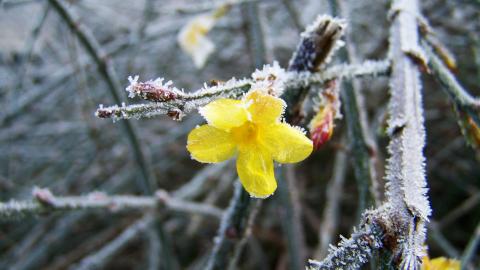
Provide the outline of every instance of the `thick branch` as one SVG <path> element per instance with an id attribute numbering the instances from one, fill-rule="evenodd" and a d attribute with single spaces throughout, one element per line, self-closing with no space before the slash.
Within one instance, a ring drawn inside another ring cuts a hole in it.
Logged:
<path id="1" fill-rule="evenodd" d="M 397 0 L 392 3 L 391 13 L 393 19 L 391 28 L 390 43 L 390 56 L 392 60 L 391 75 L 391 98 L 389 106 L 389 134 L 391 138 L 389 146 L 390 156 L 387 167 L 387 202 L 377 210 L 367 214 L 359 233 L 354 233 L 351 239 L 342 241 L 338 248 L 331 250 L 328 256 L 320 263 L 310 261 L 309 268 L 314 269 L 356 269 L 362 265 L 371 254 L 372 248 L 384 247 L 385 251 L 393 253 L 392 263 L 403 269 L 419 269 L 425 238 L 425 226 L 431 211 L 426 193 L 426 182 L 425 178 L 423 149 L 425 142 L 425 133 L 423 123 L 423 109 L 421 103 L 419 72 L 414 60 L 422 56 L 422 52 L 418 44 L 417 21 L 416 17 L 419 13 L 417 0 Z M 361 240 L 368 236 L 369 241 L 358 243 L 359 235 Z"/>
<path id="2" fill-rule="evenodd" d="M 392 59 L 392 66 L 390 86 L 391 96 L 389 107 L 389 115 L 388 128 L 391 139 L 388 149 L 390 154 L 388 161 L 386 174 L 387 186 L 387 208 L 390 214 L 394 215 L 396 224 L 387 229 L 395 237 L 398 244 L 392 251 L 395 259 L 399 261 L 402 268 L 407 269 L 418 269 L 423 255 L 423 244 L 425 240 L 425 225 L 431 212 L 427 192 L 427 187 L 424 168 L 425 159 L 423 153 L 425 142 L 425 136 L 421 89 L 420 74 L 416 63 L 423 54 L 419 44 L 417 18 L 419 11 L 418 0 L 397 0 L 392 3 L 390 14 L 393 18 L 390 36 L 390 55 Z"/>

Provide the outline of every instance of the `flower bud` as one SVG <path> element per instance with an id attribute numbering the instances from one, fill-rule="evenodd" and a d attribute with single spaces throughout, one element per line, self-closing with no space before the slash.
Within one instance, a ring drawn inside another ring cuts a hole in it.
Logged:
<path id="1" fill-rule="evenodd" d="M 318 104 L 318 109 L 316 115 L 312 119 L 309 125 L 310 131 L 310 137 L 313 142 L 315 151 L 321 147 L 328 141 L 329 141 L 333 134 L 334 124 L 334 119 L 340 117 L 339 108 L 340 104 L 338 94 L 338 84 L 336 80 L 332 80 L 325 84 L 325 88 L 322 92 L 320 96 L 320 101 Z"/>
<path id="2" fill-rule="evenodd" d="M 310 137 L 313 141 L 314 147 L 317 150 L 327 142 L 332 137 L 334 125 L 334 111 L 331 105 L 327 105 L 320 109 L 310 123 Z"/>

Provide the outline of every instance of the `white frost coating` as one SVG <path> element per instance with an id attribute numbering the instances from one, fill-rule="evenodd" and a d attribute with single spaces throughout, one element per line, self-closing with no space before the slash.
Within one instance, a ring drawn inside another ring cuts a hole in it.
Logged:
<path id="1" fill-rule="evenodd" d="M 285 83 L 291 78 L 289 77 L 290 73 L 285 72 L 285 69 L 281 68 L 277 61 L 274 61 L 272 65 L 264 65 L 261 70 L 258 69 L 253 72 L 251 76 L 254 82 L 251 90 L 259 90 L 264 91 L 275 96 L 280 96 L 283 92 L 285 88 Z"/>
<path id="2" fill-rule="evenodd" d="M 142 96 L 143 92 L 148 88 L 151 88 L 159 90 L 166 90 L 177 95 L 182 95 L 185 93 L 173 86 L 173 82 L 170 80 L 163 84 L 164 78 L 158 78 L 154 80 L 150 80 L 145 82 L 139 82 L 139 76 L 135 75 L 134 77 L 130 76 L 127 78 L 130 84 L 126 87 L 126 91 L 129 93 L 128 97 L 133 98 L 138 95 L 138 96 Z"/>
<path id="3" fill-rule="evenodd" d="M 335 52 L 344 45 L 344 42 L 339 40 L 344 33 L 347 25 L 345 20 L 332 17 L 328 15 L 319 15 L 313 23 L 309 25 L 301 35 L 302 40 L 299 44 L 293 56 L 290 60 L 289 69 L 309 71 L 321 70 L 323 66 L 324 66 L 330 62 Z M 320 52 L 325 53 L 325 50 L 328 50 L 327 54 L 323 55 L 321 59 L 318 58 Z"/>
<path id="4" fill-rule="evenodd" d="M 240 98 L 251 90 L 259 90 L 279 97 L 286 88 L 296 88 L 339 78 L 350 78 L 367 75 L 384 74 L 390 70 L 390 61 L 367 61 L 359 65 L 340 65 L 329 68 L 320 73 L 285 71 L 275 62 L 271 65 L 267 65 L 261 70 L 254 71 L 251 78 L 237 79 L 233 78 L 225 82 L 212 86 L 205 85 L 200 89 L 190 93 L 186 93 L 174 86 L 172 81 L 164 82 L 163 77 L 139 83 L 139 75 L 128 77 L 130 83 L 126 88 L 130 97 L 138 96 L 151 101 L 152 97 L 146 96 L 153 93 L 159 96 L 158 100 L 154 103 L 104 107 L 100 105 L 95 114 L 99 118 L 111 118 L 115 121 L 121 119 L 139 118 L 167 114 L 178 120 L 187 113 L 197 109 L 219 98 Z"/>
<path id="5" fill-rule="evenodd" d="M 418 11 L 418 2 L 414 0 L 398 0 L 393 3 L 391 13 L 395 16 L 391 27 L 390 44 L 390 50 L 389 54 L 392 60 L 392 68 L 390 84 L 391 96 L 389 107 L 390 118 L 388 122 L 391 140 L 388 148 L 390 156 L 387 163 L 386 179 L 388 207 L 392 213 L 401 220 L 402 228 L 398 229 L 399 251 L 401 255 L 401 261 L 400 268 L 407 270 L 418 270 L 421 263 L 421 258 L 424 254 L 423 247 L 426 232 L 425 225 L 431 212 L 427 194 L 427 184 L 425 174 L 425 159 L 423 153 L 425 142 L 425 135 L 422 102 L 421 87 L 418 68 L 409 56 L 418 46 L 418 29 L 416 15 Z"/>
<path id="6" fill-rule="evenodd" d="M 392 204 L 399 203 L 401 199 L 413 214 L 427 220 L 431 212 L 430 206 L 428 201 L 425 175 L 423 150 L 425 143 L 425 135 L 421 92 L 421 88 L 418 70 L 410 60 L 403 54 L 402 45 L 406 41 L 418 40 L 416 25 L 403 23 L 401 28 L 393 30 L 400 31 L 397 35 L 400 40 L 391 40 L 392 51 L 402 52 L 402 56 L 397 58 L 392 67 L 391 92 L 391 101 L 389 105 L 390 114 L 389 125 L 389 131 L 393 137 L 389 146 L 390 158 L 388 164 L 387 178 L 388 182 L 388 196 Z M 412 16 L 408 14 L 400 13 L 398 20 L 405 20 L 404 16 Z"/>
<path id="7" fill-rule="evenodd" d="M 204 83 L 204 87 L 199 90 L 187 95 L 189 97 L 200 97 L 213 94 L 219 94 L 230 89 L 235 88 L 241 87 L 251 83 L 251 80 L 245 79 L 246 78 L 237 80 L 234 76 L 233 78 L 227 81 L 215 86 L 209 86 L 205 84 Z"/>
<path id="8" fill-rule="evenodd" d="M 324 23 L 326 21 L 333 21 L 338 24 L 343 28 L 345 29 L 347 25 L 347 24 L 346 20 L 338 18 L 335 18 L 327 14 L 323 14 L 318 16 L 317 17 L 314 22 L 307 26 L 306 30 L 305 31 L 301 33 L 301 37 L 308 37 L 312 34 L 310 33 L 317 31 L 319 25 Z"/>
<path id="9" fill-rule="evenodd" d="M 326 69 L 320 73 L 315 73 L 311 75 L 305 74 L 305 80 L 308 82 L 323 82 L 332 79 L 336 77 L 348 79 L 352 79 L 359 76 L 367 75 L 367 74 L 374 77 L 378 75 L 387 73 L 390 67 L 390 61 L 386 60 L 381 61 L 377 61 L 367 60 L 360 64 L 356 65 L 342 64 L 336 65 L 330 68 Z"/>
<path id="10" fill-rule="evenodd" d="M 126 90 L 129 94 L 128 97 L 130 98 L 134 98 L 136 96 L 135 89 L 138 84 L 139 75 L 135 75 L 134 77 L 130 76 L 129 75 L 128 80 L 130 84 L 126 89 Z"/>

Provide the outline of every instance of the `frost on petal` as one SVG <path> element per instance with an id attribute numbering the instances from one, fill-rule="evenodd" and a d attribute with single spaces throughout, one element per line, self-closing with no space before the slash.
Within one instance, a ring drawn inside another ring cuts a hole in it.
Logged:
<path id="1" fill-rule="evenodd" d="M 230 134 L 224 131 L 208 125 L 203 125 L 198 127 L 197 127 L 190 132 L 188 136 L 187 149 L 195 160 L 206 163 L 212 163 L 221 162 L 233 157 L 236 151 L 236 148 Z"/>
<path id="2" fill-rule="evenodd" d="M 263 93 L 259 91 L 252 91 L 246 95 L 244 101 L 248 106 L 248 110 L 250 113 L 252 118 L 252 122 L 260 124 L 268 124 L 278 122 L 286 107 L 286 103 L 281 99 L 268 94 Z"/>
<path id="3" fill-rule="evenodd" d="M 262 127 L 260 132 L 261 144 L 271 153 L 274 160 L 280 163 L 293 163 L 301 161 L 308 157 L 313 150 L 313 144 L 300 129 L 293 127 L 285 123 L 278 123 Z"/>
<path id="4" fill-rule="evenodd" d="M 274 175 L 274 170 L 272 158 L 267 151 L 265 151 L 258 147 L 253 147 L 245 151 L 240 151 L 237 161 L 237 171 L 241 182 L 246 191 L 253 197 L 260 198 L 265 198 L 273 194 L 277 187 L 277 184 Z"/>
<path id="5" fill-rule="evenodd" d="M 202 15 L 197 17 L 196 17 L 185 25 L 181 30 L 178 37 L 178 41 L 181 47 L 186 53 L 190 55 L 193 60 L 196 67 L 200 68 L 204 66 L 210 54 L 214 51 L 215 47 L 212 41 L 208 39 L 207 35 L 214 25 L 216 21 L 215 17 L 211 15 Z"/>
<path id="6" fill-rule="evenodd" d="M 227 131 L 232 128 L 237 127 L 243 125 L 247 121 L 248 117 L 248 113 L 245 109 L 242 102 L 238 100 L 228 99 L 219 99 L 214 101 L 199 109 L 200 114 L 206 119 L 209 124 L 219 129 Z"/>

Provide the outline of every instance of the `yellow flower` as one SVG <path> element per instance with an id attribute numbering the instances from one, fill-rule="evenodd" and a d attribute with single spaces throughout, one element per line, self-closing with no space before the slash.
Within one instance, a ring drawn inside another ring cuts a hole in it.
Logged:
<path id="1" fill-rule="evenodd" d="M 440 257 L 430 260 L 429 256 L 425 256 L 422 260 L 422 265 L 421 270 L 460 270 L 461 266 L 460 261 L 453 259 L 449 259 L 444 257 Z"/>
<path id="2" fill-rule="evenodd" d="M 209 55 L 213 52 L 215 47 L 212 41 L 206 36 L 213 26 L 215 22 L 215 18 L 209 15 L 201 16 L 195 18 L 183 27 L 180 32 L 178 37 L 178 41 L 182 49 L 191 56 L 193 60 L 196 67 L 200 68 L 204 66 Z"/>
<path id="3" fill-rule="evenodd" d="M 207 37 L 208 32 L 213 28 L 218 19 L 226 14 L 230 6 L 222 6 L 211 13 L 197 16 L 187 23 L 180 31 L 178 38 L 179 45 L 193 60 L 196 67 L 200 68 L 204 66 L 210 54 L 214 51 L 215 47 L 214 43 Z"/>
<path id="4" fill-rule="evenodd" d="M 242 100 L 220 99 L 212 102 L 199 110 L 209 124 L 200 126 L 191 131 L 188 137 L 187 149 L 195 160 L 207 163 L 221 162 L 233 157 L 238 154 L 236 165 L 238 174 L 243 187 L 254 197 L 263 198 L 270 196 L 276 189 L 277 185 L 274 175 L 273 160 L 282 163 L 293 163 L 301 161 L 308 157 L 312 151 L 312 143 L 301 130 L 279 121 L 286 105 L 282 99 L 257 91 L 250 91 Z"/>

